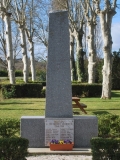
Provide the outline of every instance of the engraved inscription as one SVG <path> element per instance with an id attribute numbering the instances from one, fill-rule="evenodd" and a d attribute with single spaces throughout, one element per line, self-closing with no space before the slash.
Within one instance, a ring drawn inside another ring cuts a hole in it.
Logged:
<path id="1" fill-rule="evenodd" d="M 48 146 L 50 141 L 53 139 L 60 140 L 66 140 L 68 139 L 72 141 L 73 143 L 74 141 L 74 120 L 69 118 L 65 119 L 60 120 L 62 119 L 48 118 L 45 121 L 45 146 Z"/>

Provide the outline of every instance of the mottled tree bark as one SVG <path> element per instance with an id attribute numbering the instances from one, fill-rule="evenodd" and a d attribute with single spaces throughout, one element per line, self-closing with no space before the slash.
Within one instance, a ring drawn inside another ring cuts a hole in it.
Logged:
<path id="1" fill-rule="evenodd" d="M 102 32 L 104 43 L 104 49 L 103 47 L 104 55 L 104 63 L 102 72 L 103 76 L 102 91 L 101 99 L 102 98 L 109 98 L 109 99 L 111 98 L 111 94 L 112 80 L 112 42 L 111 31 L 111 27 L 112 17 L 109 17 L 108 21 L 110 22 L 107 25 L 106 23 L 105 16 L 104 12 L 101 12 L 100 15 L 101 26 Z"/>
<path id="2" fill-rule="evenodd" d="M 28 81 L 28 72 L 29 74 L 28 67 L 28 59 L 27 52 L 26 37 L 25 30 L 23 26 L 24 25 L 19 24 L 20 35 L 21 39 L 21 44 L 22 50 L 23 60 L 22 58 L 23 62 L 23 79 L 26 84 Z"/>
<path id="3" fill-rule="evenodd" d="M 99 16 L 100 17 L 100 21 L 102 33 L 103 40 L 104 44 L 103 48 L 104 58 L 104 63 L 102 72 L 103 76 L 102 91 L 101 99 L 102 98 L 106 99 L 110 99 L 111 97 L 112 78 L 112 42 L 111 29 L 112 19 L 113 17 L 116 13 L 115 8 L 116 10 L 116 1 L 118 0 L 113 0 L 112 4 L 111 1 L 107 0 L 104 1 L 104 7 L 103 11 L 100 7 L 100 0 L 96 1 L 96 12 Z"/>
<path id="4" fill-rule="evenodd" d="M 74 51 L 74 38 L 71 34 L 70 39 L 70 60 L 71 74 L 71 81 L 75 81 L 76 79 L 76 68 L 75 64 Z"/>
<path id="5" fill-rule="evenodd" d="M 30 65 L 32 77 L 32 81 L 35 81 L 36 79 L 35 65 L 34 52 L 34 43 L 31 39 L 31 42 L 29 39 L 29 43 L 30 47 L 29 49 L 30 55 L 30 62 L 31 64 Z"/>
<path id="6" fill-rule="evenodd" d="M 6 40 L 6 44 L 7 58 L 6 58 L 8 65 L 8 73 L 10 81 L 11 84 L 15 84 L 15 75 L 14 64 L 13 55 L 12 40 L 11 25 L 11 13 L 8 12 L 8 8 L 7 7 L 9 4 L 9 2 L 4 0 L 0 3 L 1 14 L 1 18 L 4 20 L 5 24 L 5 28 L 6 38 L 5 36 Z"/>
<path id="7" fill-rule="evenodd" d="M 77 49 L 76 60 L 77 72 L 78 80 L 79 82 L 83 82 L 84 76 L 84 59 L 85 51 L 84 53 L 82 45 L 83 33 L 83 29 L 82 28 L 77 32 L 76 37 Z M 83 26 L 84 25 L 80 26 L 83 27 Z"/>
<path id="8" fill-rule="evenodd" d="M 89 53 L 88 58 L 88 83 L 90 84 L 95 83 L 95 60 L 96 56 L 95 49 L 94 41 L 95 43 L 94 39 L 94 35 L 95 25 L 89 24 L 89 29 L 88 44 L 88 49 Z"/>
<path id="9" fill-rule="evenodd" d="M 26 27 L 26 34 L 28 39 L 29 45 L 30 61 L 30 65 L 32 77 L 32 81 L 35 81 L 36 80 L 36 76 L 35 65 L 34 52 L 34 43 L 32 39 L 32 37 L 28 29 Z"/>

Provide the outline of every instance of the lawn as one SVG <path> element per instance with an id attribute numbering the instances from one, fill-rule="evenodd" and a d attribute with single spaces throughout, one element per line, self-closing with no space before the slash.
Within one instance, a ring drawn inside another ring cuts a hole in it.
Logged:
<path id="1" fill-rule="evenodd" d="M 45 98 L 22 98 L 20 99 L 0 99 L 0 118 L 19 118 L 19 120 L 21 116 L 43 116 L 45 113 Z M 120 91 L 112 91 L 112 99 L 110 100 L 105 100 L 98 98 L 81 98 L 81 103 L 85 103 L 87 105 L 86 112 L 87 110 L 87 115 L 95 115 L 99 114 L 99 115 L 104 113 L 105 114 L 109 114 L 107 113 L 113 114 L 120 115 Z M 80 112 L 80 110 L 78 109 L 74 109 L 73 111 L 75 115 L 80 115 L 85 113 Z"/>

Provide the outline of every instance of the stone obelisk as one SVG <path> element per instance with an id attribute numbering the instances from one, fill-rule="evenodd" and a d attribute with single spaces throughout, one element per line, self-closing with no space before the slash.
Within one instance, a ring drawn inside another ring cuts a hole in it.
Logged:
<path id="1" fill-rule="evenodd" d="M 68 12 L 66 11 L 62 11 L 58 12 L 53 12 L 49 14 L 49 31 L 48 52 L 47 71 L 47 76 L 46 95 L 46 102 L 45 117 L 48 118 L 52 117 L 53 118 L 71 118 L 73 117 L 72 106 L 72 97 L 71 84 L 70 65 L 70 49 L 69 51 L 70 46 L 69 35 L 68 16 Z"/>

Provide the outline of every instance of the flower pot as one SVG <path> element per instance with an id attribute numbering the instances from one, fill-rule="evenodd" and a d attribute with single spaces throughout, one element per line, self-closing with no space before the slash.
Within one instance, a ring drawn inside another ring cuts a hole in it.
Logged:
<path id="1" fill-rule="evenodd" d="M 74 143 L 68 144 L 51 144 L 50 142 L 50 150 L 59 151 L 68 151 L 73 149 Z"/>

